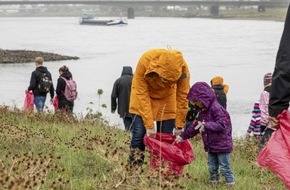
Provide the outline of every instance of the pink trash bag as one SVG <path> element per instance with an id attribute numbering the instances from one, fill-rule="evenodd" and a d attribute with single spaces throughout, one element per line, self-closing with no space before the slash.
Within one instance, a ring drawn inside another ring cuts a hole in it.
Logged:
<path id="1" fill-rule="evenodd" d="M 34 96 L 32 92 L 31 91 L 29 92 L 25 92 L 24 106 L 23 107 L 24 111 L 32 111 L 34 108 Z"/>
<path id="2" fill-rule="evenodd" d="M 280 178 L 287 187 L 289 190 L 290 188 L 290 113 L 286 110 L 284 110 L 278 117 L 280 124 L 279 128 L 273 133 L 270 139 L 266 145 L 262 150 L 258 156 L 257 161 L 261 167 L 266 167 L 269 169 Z"/>
<path id="3" fill-rule="evenodd" d="M 150 167 L 151 171 L 161 171 L 164 176 L 175 176 L 180 177 L 183 172 L 184 165 L 189 164 L 194 160 L 194 155 L 192 147 L 189 141 L 187 140 L 183 142 L 179 143 L 174 143 L 175 137 L 174 135 L 163 133 L 157 133 L 154 139 L 145 135 L 144 139 L 144 143 L 150 152 Z"/>
<path id="4" fill-rule="evenodd" d="M 55 112 L 58 108 L 59 100 L 58 96 L 55 96 L 53 99 L 53 105 Z"/>

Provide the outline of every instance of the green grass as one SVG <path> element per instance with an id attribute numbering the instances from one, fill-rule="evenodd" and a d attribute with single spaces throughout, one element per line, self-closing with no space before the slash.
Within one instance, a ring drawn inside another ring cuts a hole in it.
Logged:
<path id="1" fill-rule="evenodd" d="M 207 155 L 203 149 L 203 144 L 199 135 L 191 140 L 196 158 L 193 163 L 185 166 L 183 176 L 177 179 L 173 178 L 165 178 L 161 176 L 154 177 L 150 174 L 149 167 L 148 152 L 146 152 L 145 164 L 140 168 L 129 169 L 127 163 L 129 148 L 130 136 L 127 132 L 117 129 L 111 127 L 99 117 L 95 118 L 92 116 L 86 119 L 77 120 L 73 118 L 69 118 L 58 114 L 46 113 L 48 114 L 36 114 L 22 111 L 2 106 L 0 110 L 0 189 L 48 189 L 71 190 L 127 189 L 129 190 L 138 189 L 142 190 L 149 189 L 155 190 L 164 189 L 186 189 L 190 190 L 223 189 L 228 189 L 224 184 L 223 180 L 217 187 L 211 187 L 209 183 L 209 173 L 207 167 Z M 263 170 L 256 166 L 255 161 L 257 154 L 257 143 L 253 141 L 236 140 L 234 150 L 231 156 L 231 165 L 236 181 L 236 189 L 247 190 L 245 189 L 257 190 L 261 189 L 269 190 L 284 189 L 284 186 L 278 178 L 267 170 Z"/>

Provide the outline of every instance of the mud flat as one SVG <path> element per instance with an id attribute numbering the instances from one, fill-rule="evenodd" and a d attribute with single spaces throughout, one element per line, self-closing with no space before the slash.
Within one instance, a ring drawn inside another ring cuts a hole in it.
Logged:
<path id="1" fill-rule="evenodd" d="M 0 49 L 0 63 L 6 64 L 17 63 L 25 63 L 34 62 L 35 57 L 43 57 L 43 58 L 45 62 L 50 61 L 70 60 L 78 60 L 79 58 L 80 57 L 73 56 L 69 56 L 52 53 L 44 52 L 40 51 L 22 50 L 8 50 Z"/>

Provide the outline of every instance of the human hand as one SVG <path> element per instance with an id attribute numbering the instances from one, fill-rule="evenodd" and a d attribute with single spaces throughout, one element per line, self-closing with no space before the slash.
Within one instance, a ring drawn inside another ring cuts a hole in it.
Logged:
<path id="1" fill-rule="evenodd" d="M 29 93 L 28 92 L 27 88 L 25 91 L 25 94 Z"/>
<path id="2" fill-rule="evenodd" d="M 246 132 L 245 137 L 247 139 L 251 138 L 250 137 L 250 133 Z"/>
<path id="3" fill-rule="evenodd" d="M 184 139 L 179 135 L 177 135 L 175 141 L 174 140 L 173 144 L 177 143 L 184 142 Z"/>
<path id="4" fill-rule="evenodd" d="M 195 130 L 199 130 L 199 131 L 201 134 L 204 130 L 204 122 L 202 122 L 198 121 L 198 123 L 196 127 L 195 126 Z"/>
<path id="5" fill-rule="evenodd" d="M 174 132 L 174 136 L 178 136 L 182 133 L 183 129 L 181 128 L 175 128 L 173 134 Z"/>
<path id="6" fill-rule="evenodd" d="M 146 132 L 147 136 L 152 137 L 150 138 L 155 138 L 156 133 L 155 129 L 146 129 Z"/>
<path id="7" fill-rule="evenodd" d="M 272 128 L 278 128 L 279 124 L 279 122 L 276 117 L 269 117 L 269 121 L 271 129 Z"/>
<path id="8" fill-rule="evenodd" d="M 117 109 L 111 109 L 111 113 L 114 114 L 116 110 Z"/>

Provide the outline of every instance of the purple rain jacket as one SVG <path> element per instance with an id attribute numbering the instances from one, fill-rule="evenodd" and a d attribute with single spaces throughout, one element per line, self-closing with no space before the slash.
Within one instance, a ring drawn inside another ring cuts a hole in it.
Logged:
<path id="1" fill-rule="evenodd" d="M 200 130 L 195 130 L 196 124 L 197 126 L 198 121 L 204 122 L 204 130 L 202 133 L 202 137 L 204 144 L 204 148 L 206 152 L 217 153 L 227 153 L 231 152 L 233 148 L 232 137 L 232 126 L 230 116 L 228 112 L 218 103 L 215 95 L 212 89 L 207 83 L 203 82 L 196 82 L 191 88 L 189 93 L 187 97 L 188 100 L 196 100 L 201 102 L 205 105 L 205 109 L 200 112 L 198 117 L 195 122 L 182 133 L 181 136 L 184 140 L 192 137 L 198 134 Z"/>

